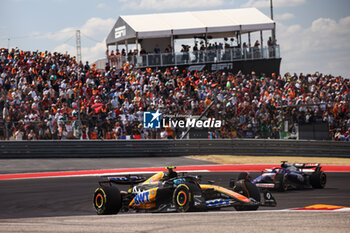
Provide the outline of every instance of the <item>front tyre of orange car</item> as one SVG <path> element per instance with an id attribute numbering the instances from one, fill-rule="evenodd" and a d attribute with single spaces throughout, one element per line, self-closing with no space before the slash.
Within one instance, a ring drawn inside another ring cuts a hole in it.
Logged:
<path id="1" fill-rule="evenodd" d="M 247 197 L 247 198 L 254 199 L 258 204 L 261 200 L 260 193 L 258 187 L 253 183 L 246 179 L 241 179 L 236 182 L 236 184 L 233 190 L 236 192 L 241 194 Z M 241 204 L 243 205 L 238 205 L 234 207 L 237 211 L 253 211 L 258 209 L 259 207 L 259 205 L 257 204 L 247 205 L 244 203 Z"/>

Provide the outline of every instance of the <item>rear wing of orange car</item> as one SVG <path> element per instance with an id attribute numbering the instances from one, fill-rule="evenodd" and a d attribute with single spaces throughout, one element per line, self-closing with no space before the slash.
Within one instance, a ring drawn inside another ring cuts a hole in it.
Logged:
<path id="1" fill-rule="evenodd" d="M 116 184 L 127 185 L 132 185 L 140 183 L 145 181 L 147 179 L 143 176 L 132 175 L 128 175 L 124 176 L 119 176 L 107 177 L 107 180 L 103 181 L 99 181 L 99 184 L 102 185 L 107 185 L 112 183 Z"/>

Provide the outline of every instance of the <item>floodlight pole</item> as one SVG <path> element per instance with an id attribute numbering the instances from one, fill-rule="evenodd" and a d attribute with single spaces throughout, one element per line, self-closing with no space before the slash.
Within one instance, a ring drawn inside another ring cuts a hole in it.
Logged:
<path id="1" fill-rule="evenodd" d="M 274 22 L 274 26 L 272 30 L 272 40 L 274 44 L 276 41 L 276 34 L 275 30 L 276 26 Z M 272 0 L 270 0 L 270 12 L 271 18 L 273 21 L 273 4 Z"/>
<path id="2" fill-rule="evenodd" d="M 273 21 L 273 4 L 272 0 L 270 0 L 270 10 L 271 18 Z"/>
<path id="3" fill-rule="evenodd" d="M 80 30 L 76 30 L 76 42 L 77 56 L 77 60 L 78 64 L 82 59 L 81 52 L 81 41 Z"/>

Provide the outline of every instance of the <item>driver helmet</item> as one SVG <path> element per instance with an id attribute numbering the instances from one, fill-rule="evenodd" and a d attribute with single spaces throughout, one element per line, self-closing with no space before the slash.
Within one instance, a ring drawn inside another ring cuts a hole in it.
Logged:
<path id="1" fill-rule="evenodd" d="M 169 179 L 174 178 L 178 177 L 177 176 L 177 172 L 176 172 L 171 169 L 169 170 L 167 175 Z"/>

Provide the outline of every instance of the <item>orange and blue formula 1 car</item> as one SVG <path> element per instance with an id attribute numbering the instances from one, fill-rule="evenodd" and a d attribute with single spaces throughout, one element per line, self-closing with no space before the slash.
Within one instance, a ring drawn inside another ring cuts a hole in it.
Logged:
<path id="1" fill-rule="evenodd" d="M 141 212 L 172 212 L 203 211 L 225 207 L 233 207 L 237 210 L 257 210 L 259 206 L 276 206 L 276 201 L 268 191 L 264 191 L 260 193 L 257 187 L 243 176 L 236 182 L 230 182 L 232 188 L 226 188 L 210 184 L 199 184 L 200 180 L 199 176 L 188 175 L 183 172 L 181 175 L 174 171 L 175 167 L 166 167 L 167 171 L 156 173 L 148 179 L 141 176 L 125 176 L 107 177 L 109 180 L 99 181 L 100 187 L 95 190 L 93 201 L 94 207 L 98 215 L 111 214 L 117 214 L 119 211 L 124 212 L 132 211 Z M 127 191 L 120 191 L 117 185 L 131 185 Z"/>

